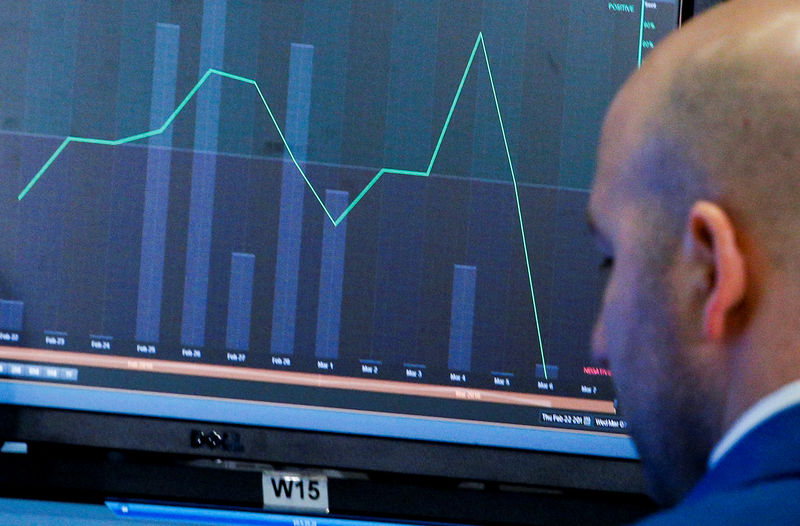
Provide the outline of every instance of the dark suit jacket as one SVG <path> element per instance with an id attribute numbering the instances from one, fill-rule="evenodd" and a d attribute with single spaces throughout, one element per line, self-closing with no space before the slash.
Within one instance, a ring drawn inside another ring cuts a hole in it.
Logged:
<path id="1" fill-rule="evenodd" d="M 724 526 L 745 525 L 800 525 L 800 403 L 777 413 L 742 437 L 698 483 L 685 499 L 674 508 L 650 517 L 637 524 L 644 526 L 711 524 Z"/>

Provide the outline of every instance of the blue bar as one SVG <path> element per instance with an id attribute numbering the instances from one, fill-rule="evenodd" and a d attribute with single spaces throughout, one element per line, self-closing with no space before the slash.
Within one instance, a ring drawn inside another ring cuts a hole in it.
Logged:
<path id="1" fill-rule="evenodd" d="M 477 270 L 476 266 L 454 265 L 450 336 L 450 342 L 448 368 L 455 371 L 470 371 L 471 365 L 472 342 L 474 322 L 476 281 Z"/>
<path id="2" fill-rule="evenodd" d="M 0 329 L 3 329 L 17 332 L 21 332 L 23 329 L 23 323 L 24 303 L 20 301 L 4 300 L 0 300 Z"/>
<path id="3" fill-rule="evenodd" d="M 227 326 L 226 347 L 233 350 L 242 351 L 248 350 L 249 345 L 252 305 L 254 272 L 255 268 L 255 255 L 246 253 L 233 253 L 231 259 L 231 271 L 229 292 Z"/>
<path id="4" fill-rule="evenodd" d="M 175 109 L 175 99 L 180 29 L 178 25 L 159 23 L 156 26 L 155 49 L 152 86 L 150 122 L 150 129 L 156 129 L 163 125 L 166 120 Z M 172 147 L 173 126 L 169 126 L 162 134 L 156 135 L 149 139 L 150 146 L 159 146 L 167 148 Z"/>
<path id="5" fill-rule="evenodd" d="M 162 134 L 153 136 L 149 140 L 141 248 L 136 329 L 136 340 L 155 343 L 159 340 L 168 205 L 173 127 L 169 126 Z M 156 129 L 162 125 L 174 109 L 176 88 L 179 41 L 179 26 L 159 23 L 156 29 L 155 48 L 150 117 L 150 129 Z"/>
<path id="6" fill-rule="evenodd" d="M 205 342 L 205 329 L 207 305 L 216 167 L 216 155 L 221 95 L 220 76 L 211 76 L 197 94 L 197 108 L 192 180 L 191 187 L 181 340 L 184 345 L 203 346 Z M 226 10 L 226 0 L 204 0 L 199 75 L 204 75 L 209 68 L 223 68 Z"/>
<path id="7" fill-rule="evenodd" d="M 554 365 L 546 365 L 546 367 L 541 364 L 536 364 L 535 371 L 536 378 L 554 380 L 558 379 L 558 366 Z M 544 374 L 546 369 L 547 375 Z"/>
<path id="8" fill-rule="evenodd" d="M 298 282 L 302 228 L 303 202 L 305 183 L 287 154 L 284 155 L 278 235 L 271 343 L 271 353 L 275 355 L 292 355 L 294 346 Z M 296 159 L 301 163 L 306 160 L 308 146 L 309 118 L 314 47 L 302 44 L 291 44 L 285 137 Z"/>
<path id="9" fill-rule="evenodd" d="M 346 242 L 346 218 L 335 227 L 330 221 L 326 221 L 323 230 L 318 309 L 318 319 L 316 337 L 316 357 L 324 359 L 336 359 L 338 355 L 343 287 L 343 280 Z M 325 203 L 332 216 L 336 218 L 345 210 L 349 203 L 349 193 L 344 191 L 326 190 Z"/>

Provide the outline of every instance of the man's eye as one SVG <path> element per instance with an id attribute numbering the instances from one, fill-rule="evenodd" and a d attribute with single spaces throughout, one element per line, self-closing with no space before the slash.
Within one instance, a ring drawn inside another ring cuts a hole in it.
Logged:
<path id="1" fill-rule="evenodd" d="M 604 257 L 601 263 L 600 264 L 600 268 L 606 270 L 610 270 L 613 266 L 614 262 L 614 258 L 612 257 Z"/>

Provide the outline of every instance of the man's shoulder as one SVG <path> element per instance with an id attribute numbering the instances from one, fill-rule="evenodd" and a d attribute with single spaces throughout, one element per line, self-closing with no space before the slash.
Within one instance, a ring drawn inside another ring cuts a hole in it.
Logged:
<path id="1" fill-rule="evenodd" d="M 800 404 L 796 404 L 774 415 L 742 437 L 719 462 L 715 467 L 706 474 L 685 499 L 674 508 L 648 518 L 639 524 L 643 526 L 654 526 L 670 524 L 722 524 L 729 526 L 744 524 L 800 524 L 800 455 L 795 437 L 800 436 Z"/>
<path id="2" fill-rule="evenodd" d="M 652 516 L 636 524 L 636 526 L 654 526 L 684 524 L 700 525 L 705 524 L 723 524 L 727 526 L 761 524 L 780 525 L 785 524 L 800 525 L 800 475 L 793 477 L 789 477 L 757 483 L 746 487 L 710 494 L 703 498 L 680 504 L 671 509 Z"/>

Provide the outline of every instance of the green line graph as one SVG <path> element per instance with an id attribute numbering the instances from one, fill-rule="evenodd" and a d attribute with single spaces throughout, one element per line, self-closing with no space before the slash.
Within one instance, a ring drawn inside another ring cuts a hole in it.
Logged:
<path id="1" fill-rule="evenodd" d="M 524 254 L 531 300 L 533 319 L 537 331 L 538 343 L 545 379 L 547 379 L 547 369 L 532 276 L 531 265 L 527 244 L 516 176 L 488 55 L 482 31 L 477 37 L 427 167 L 424 171 L 385 167 L 379 169 L 375 175 L 338 217 L 334 217 L 307 176 L 302 166 L 296 158 L 261 89 L 255 80 L 216 69 L 208 69 L 159 128 L 115 140 L 85 137 L 67 136 L 18 195 L 18 200 L 22 201 L 70 143 L 80 143 L 111 146 L 122 145 L 155 136 L 164 133 L 211 76 L 213 75 L 252 85 L 255 89 L 283 143 L 286 152 L 300 175 L 330 221 L 336 226 L 342 222 L 381 178 L 387 174 L 406 176 L 429 177 L 431 174 L 476 56 L 479 50 L 483 54 L 512 181 Z"/>
<path id="2" fill-rule="evenodd" d="M 642 62 L 642 56 L 643 38 L 645 15 L 645 0 L 642 0 L 641 5 L 641 16 L 639 32 L 638 58 L 638 67 L 641 68 Z"/>

